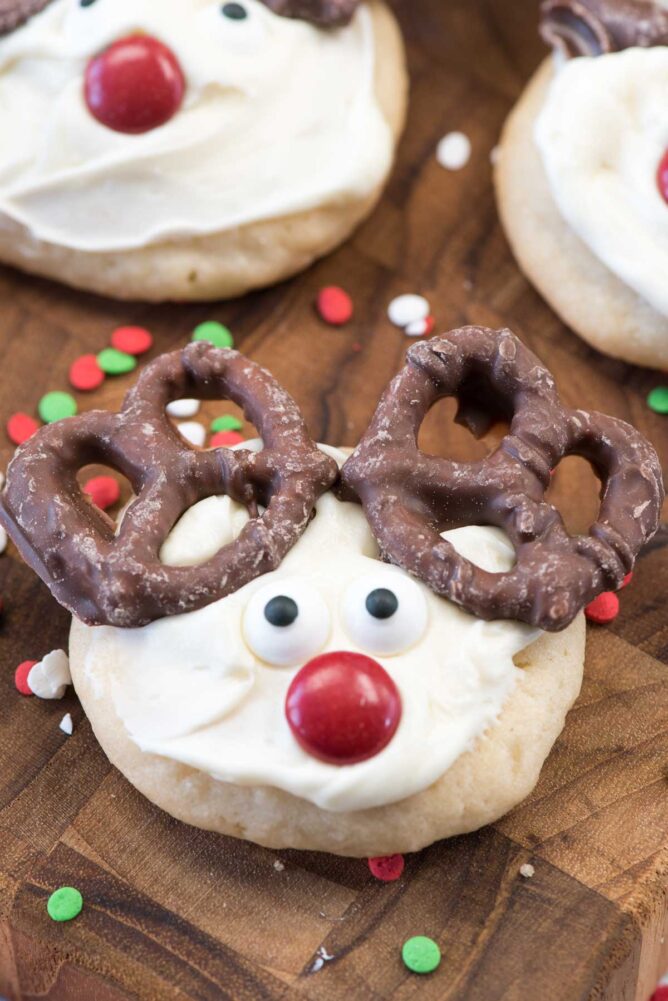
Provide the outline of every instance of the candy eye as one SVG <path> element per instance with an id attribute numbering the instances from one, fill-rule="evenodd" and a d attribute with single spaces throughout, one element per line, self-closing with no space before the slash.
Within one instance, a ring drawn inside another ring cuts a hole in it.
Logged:
<path id="1" fill-rule="evenodd" d="M 427 605 L 420 586 L 401 571 L 393 570 L 388 567 L 358 579 L 347 590 L 343 603 L 343 617 L 346 628 L 352 640 L 367 653 L 389 656 L 402 653 L 418 642 L 425 632 L 427 624 Z"/>
<path id="2" fill-rule="evenodd" d="M 232 2 L 222 4 L 221 11 L 222 13 L 227 19 L 239 21 L 244 20 L 248 17 L 248 13 L 245 7 L 240 3 Z"/>
<path id="3" fill-rule="evenodd" d="M 295 579 L 286 579 L 263 587 L 251 598 L 244 615 L 243 627 L 245 640 L 254 653 L 265 662 L 278 666 L 294 666 L 302 663 L 313 657 L 324 647 L 330 632 L 330 618 L 327 606 L 319 593 L 305 583 Z"/>

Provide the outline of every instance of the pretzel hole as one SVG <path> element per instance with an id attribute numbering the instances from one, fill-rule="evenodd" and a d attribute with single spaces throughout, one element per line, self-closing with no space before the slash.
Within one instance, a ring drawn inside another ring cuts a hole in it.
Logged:
<path id="1" fill-rule="evenodd" d="M 103 510 L 105 515 L 117 525 L 121 513 L 134 494 L 132 487 L 129 481 L 124 475 L 114 468 L 100 464 L 92 464 L 81 468 L 76 475 L 76 479 L 84 496 L 98 510 Z M 119 494 L 118 499 L 108 503 L 109 493 L 105 483 L 97 484 L 98 492 L 92 496 L 84 488 L 93 481 L 91 486 L 95 486 L 95 481 L 103 478 L 114 481 L 119 486 Z M 100 507 L 94 501 L 104 501 L 104 506 Z"/>
<path id="2" fill-rule="evenodd" d="M 480 429 L 487 419 L 491 421 L 479 437 L 463 418 L 457 420 L 462 407 L 456 398 L 447 397 L 436 402 L 427 413 L 418 434 L 418 447 L 426 454 L 459 462 L 472 462 L 484 459 L 496 450 L 503 437 L 509 432 L 510 417 L 498 410 L 493 411 L 491 417 L 480 412 L 480 422 L 474 425 Z M 471 410 L 468 414 L 475 423 Z"/>
<path id="3" fill-rule="evenodd" d="M 587 534 L 591 526 L 597 520 L 600 506 L 601 482 L 591 464 L 585 459 L 575 454 L 564 457 L 554 471 L 546 495 L 546 500 L 559 510 L 567 530 L 573 536 Z"/>
<path id="4" fill-rule="evenodd" d="M 160 551 L 161 562 L 168 566 L 182 567 L 197 566 L 211 559 L 225 546 L 236 540 L 249 520 L 248 512 L 242 505 L 225 495 L 219 495 L 206 498 L 196 503 L 181 515 L 169 534 Z"/>
<path id="5" fill-rule="evenodd" d="M 220 430 L 226 435 L 228 447 L 232 447 L 236 444 L 260 437 L 256 428 L 245 416 L 241 408 L 230 401 L 226 401 L 222 404 L 217 402 L 199 401 L 199 407 L 194 414 L 184 410 L 183 415 L 176 415 L 167 411 L 167 415 L 172 425 L 182 438 L 190 444 L 194 444 L 189 435 L 188 425 L 200 425 L 204 430 L 204 444 L 200 447 L 210 447 L 211 438 L 220 429 L 212 426 L 214 421 L 223 421 Z M 174 403 L 187 402 L 184 400 L 178 400 Z M 179 430 L 184 425 L 184 434 Z"/>

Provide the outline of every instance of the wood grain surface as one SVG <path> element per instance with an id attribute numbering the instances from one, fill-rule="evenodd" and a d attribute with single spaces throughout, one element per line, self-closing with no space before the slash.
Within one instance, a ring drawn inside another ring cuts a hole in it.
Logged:
<path id="1" fill-rule="evenodd" d="M 403 879 L 387 886 L 373 880 L 364 863 L 311 854 L 269 851 L 185 827 L 150 805 L 106 762 L 73 694 L 56 704 L 18 697 L 12 679 L 15 664 L 67 644 L 67 617 L 12 552 L 0 560 L 0 588 L 5 605 L 0 644 L 0 993 L 13 1001 L 163 1001 L 245 999 L 484 1001 L 645 1001 L 668 962 L 668 615 L 668 528 L 666 524 L 640 560 L 633 584 L 623 593 L 621 615 L 609 629 L 590 628 L 584 691 L 532 797 L 497 825 L 409 857 Z M 668 419 L 649 412 L 645 394 L 666 377 L 600 357 L 566 329 L 518 272 L 499 226 L 492 192 L 490 156 L 505 116 L 543 52 L 536 36 L 536 0 L 405 0 L 397 6 L 408 44 L 412 82 L 411 115 L 392 182 L 377 212 L 346 246 L 296 280 L 237 302 L 206 307 L 119 305 L 0 269 L 0 420 L 19 408 L 33 412 L 43 391 L 66 387 L 67 367 L 78 354 L 102 348 L 117 324 L 143 323 L 156 334 L 155 353 L 183 345 L 197 322 L 212 317 L 230 325 L 243 351 L 268 366 L 301 403 L 315 437 L 333 444 L 354 445 L 364 429 L 380 391 L 401 364 L 408 341 L 386 321 L 386 304 L 395 293 L 420 290 L 430 298 L 440 329 L 469 322 L 511 326 L 554 371 L 567 404 L 611 412 L 642 429 L 668 461 Z M 586 464 L 573 458 L 558 469 L 552 494 L 573 530 L 585 529 L 596 507 L 596 483 Z M 430 451 L 462 458 L 485 455 L 495 435 L 479 443 L 451 424 L 452 405 L 442 404 L 429 416 L 420 441 Z M 340 331 L 323 326 L 311 309 L 316 289 L 331 282 L 347 286 L 356 301 L 355 321 Z M 401 943 L 417 932 L 438 939 L 444 955 L 439 971 L 421 979 L 407 972 L 400 960 Z M 433 154 L 440 136 L 459 128 L 473 139 L 472 163 L 458 174 L 440 169 Z M 62 883 L 78 886 L 86 899 L 83 914 L 67 926 L 50 922 L 44 906 L 49 893 Z M 80 401 L 82 407 L 117 406 L 131 379 L 122 377 Z M 74 735 L 67 739 L 57 726 L 65 711 L 74 716 Z M 536 867 L 533 879 L 518 875 L 524 861 Z M 3 464 L 11 450 L 2 440 Z"/>

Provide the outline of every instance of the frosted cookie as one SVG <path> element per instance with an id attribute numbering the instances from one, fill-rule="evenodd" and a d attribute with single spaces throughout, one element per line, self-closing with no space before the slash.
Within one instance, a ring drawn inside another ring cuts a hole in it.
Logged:
<path id="1" fill-rule="evenodd" d="M 368 430 L 353 455 L 312 442 L 296 404 L 266 371 L 236 352 L 197 343 L 148 365 L 118 414 L 93 412 L 45 427 L 16 452 L 0 502 L 0 517 L 25 558 L 72 614 L 70 665 L 74 684 L 97 737 L 112 762 L 148 798 L 184 822 L 267 845 L 367 856 L 409 851 L 493 821 L 528 795 L 581 687 L 585 633 L 582 609 L 596 593 L 619 586 L 642 544 L 656 531 L 663 494 L 660 467 L 652 447 L 623 421 L 562 407 L 550 374 L 510 332 L 470 327 L 410 347 L 407 365 L 386 390 Z M 425 414 L 443 395 L 459 398 L 461 420 L 479 435 L 502 413 L 512 415 L 511 431 L 494 453 L 480 463 L 454 463 L 419 452 L 416 437 Z M 199 450 L 182 440 L 165 415 L 171 400 L 197 397 L 235 400 L 259 430 L 261 441 L 236 449 Z M 557 511 L 544 499 L 552 468 L 567 454 L 585 454 L 605 483 L 600 515 L 587 536 L 570 538 Z M 136 494 L 117 527 L 76 486 L 76 470 L 94 460 L 115 467 L 129 479 Z"/>
<path id="2" fill-rule="evenodd" d="M 598 350 L 636 364 L 668 369 L 668 46 L 668 6 L 656 0 L 547 0 L 542 7 L 542 35 L 555 49 L 555 56 L 540 67 L 505 125 L 496 171 L 498 199 L 504 227 L 521 267 L 565 322 Z"/>
<path id="3" fill-rule="evenodd" d="M 403 46 L 396 22 L 382 0 L 242 0 L 230 4 L 214 0 L 35 0 L 31 3 L 0 4 L 0 132 L 12 139 L 0 147 L 0 261 L 86 289 L 119 298 L 202 300 L 235 296 L 294 274 L 345 240 L 374 207 L 391 169 L 405 114 L 407 83 Z"/>

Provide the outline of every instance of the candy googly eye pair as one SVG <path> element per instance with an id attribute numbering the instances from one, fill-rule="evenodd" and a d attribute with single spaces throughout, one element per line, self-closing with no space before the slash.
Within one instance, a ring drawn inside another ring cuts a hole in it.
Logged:
<path id="1" fill-rule="evenodd" d="M 262 660 L 274 666 L 295 666 L 322 652 L 332 631 L 330 610 L 322 597 L 310 584 L 294 579 L 287 579 L 261 588 L 252 598 L 245 612 L 243 626 L 245 639 L 252 651 Z M 341 619 L 350 642 L 368 654 L 390 656 L 401 654 L 417 643 L 425 633 L 427 625 L 427 605 L 419 585 L 404 575 L 389 568 L 382 568 L 353 582 L 342 597 Z"/>

